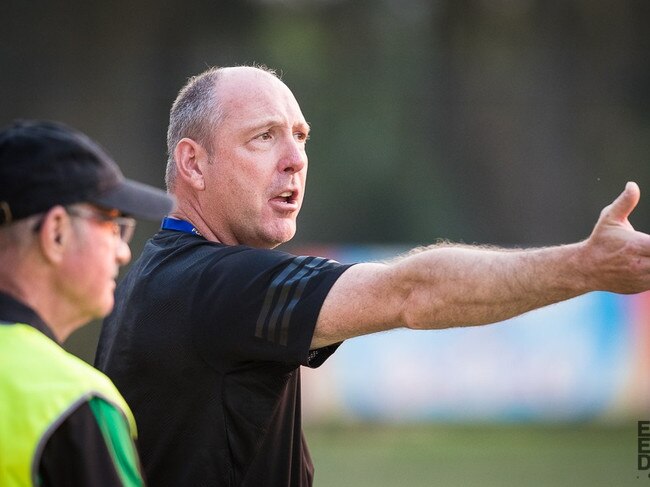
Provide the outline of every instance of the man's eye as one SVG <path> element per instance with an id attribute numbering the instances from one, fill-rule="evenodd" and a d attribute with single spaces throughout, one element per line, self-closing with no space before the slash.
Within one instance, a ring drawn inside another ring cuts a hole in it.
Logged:
<path id="1" fill-rule="evenodd" d="M 265 132 L 265 133 L 259 135 L 258 138 L 261 140 L 265 140 L 263 141 L 269 140 L 273 137 L 271 135 L 269 132 Z"/>
<path id="2" fill-rule="evenodd" d="M 303 132 L 298 132 L 294 134 L 296 138 L 300 141 L 305 141 L 309 140 L 309 135 Z"/>

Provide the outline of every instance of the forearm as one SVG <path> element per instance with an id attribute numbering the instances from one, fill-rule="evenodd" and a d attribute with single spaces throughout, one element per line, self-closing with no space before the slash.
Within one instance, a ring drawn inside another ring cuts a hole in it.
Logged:
<path id="1" fill-rule="evenodd" d="M 580 264 L 585 250 L 584 242 L 564 246 L 526 250 L 511 250 L 461 246 L 434 246 L 405 257 L 394 264 L 395 282 L 401 283 L 400 291 L 402 295 L 401 318 L 403 325 L 411 328 L 426 329 L 485 324 L 503 320 L 533 309 L 574 297 L 590 290 L 591 280 Z"/>
<path id="2" fill-rule="evenodd" d="M 348 269 L 332 287 L 321 309 L 312 342 L 312 349 L 352 337 L 403 326 L 419 329 L 431 329 L 494 323 L 540 307 L 571 298 L 590 291 L 601 290 L 619 293 L 637 293 L 650 289 L 650 236 L 634 230 L 627 218 L 639 200 L 639 190 L 635 183 L 628 183 L 624 192 L 611 204 L 604 208 L 589 238 L 579 243 L 538 249 L 512 250 L 444 244 L 417 250 L 392 262 L 383 264 L 361 264 Z"/>

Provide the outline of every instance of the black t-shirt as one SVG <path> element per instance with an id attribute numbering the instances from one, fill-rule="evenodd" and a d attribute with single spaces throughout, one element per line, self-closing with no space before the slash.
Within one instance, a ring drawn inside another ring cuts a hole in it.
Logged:
<path id="1" fill-rule="evenodd" d="M 314 471 L 301 428 L 299 365 L 318 367 L 336 349 L 337 345 L 313 351 L 308 350 L 321 306 L 332 285 L 348 267 L 319 257 L 297 257 L 284 252 L 218 244 L 188 233 L 163 230 L 150 240 L 117 289 L 115 310 L 104 322 L 95 364 L 112 379 L 134 412 L 138 426 L 141 458 L 149 483 L 156 486 L 311 486 Z"/>

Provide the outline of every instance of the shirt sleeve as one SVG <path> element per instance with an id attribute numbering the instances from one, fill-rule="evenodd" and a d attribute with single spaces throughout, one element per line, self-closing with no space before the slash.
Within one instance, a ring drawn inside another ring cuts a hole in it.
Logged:
<path id="1" fill-rule="evenodd" d="M 330 289 L 343 272 L 350 266 L 320 257 L 296 256 L 282 252 L 241 247 L 213 264 L 204 274 L 200 285 L 201 293 L 195 309 L 196 343 L 206 360 L 218 367 L 225 362 L 270 361 L 295 365 L 318 366 L 335 350 L 336 346 L 316 351 L 309 350 L 320 309 Z"/>
<path id="2" fill-rule="evenodd" d="M 140 487 L 145 485 L 142 474 L 136 447 L 130 435 L 128 425 L 122 413 L 112 404 L 95 396 L 89 401 L 83 403 L 66 418 L 52 434 L 45 445 L 40 461 L 39 474 L 43 487 L 65 486 L 70 487 L 94 486 L 99 487 Z"/>

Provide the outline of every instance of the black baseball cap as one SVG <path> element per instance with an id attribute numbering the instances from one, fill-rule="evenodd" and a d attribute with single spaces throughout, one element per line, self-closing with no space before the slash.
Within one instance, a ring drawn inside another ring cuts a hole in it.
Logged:
<path id="1" fill-rule="evenodd" d="M 84 134 L 60 122 L 37 120 L 17 120 L 0 132 L 0 226 L 48 210 L 54 206 L 86 202 L 107 208 L 120 210 L 124 214 L 145 219 L 154 220 L 161 218 L 173 209 L 174 199 L 160 189 L 125 178 L 116 163 L 99 145 Z"/>

